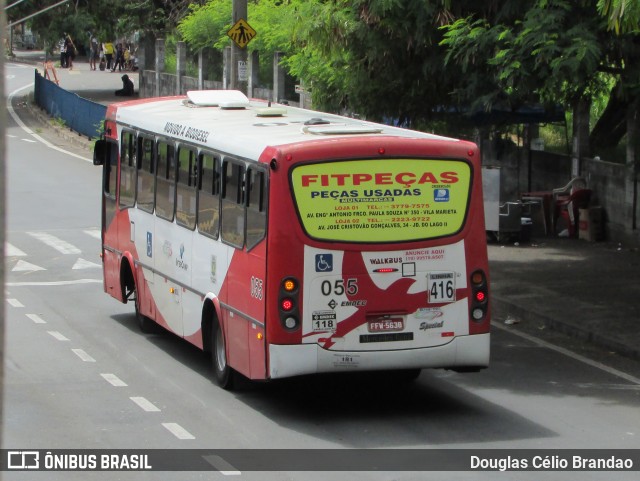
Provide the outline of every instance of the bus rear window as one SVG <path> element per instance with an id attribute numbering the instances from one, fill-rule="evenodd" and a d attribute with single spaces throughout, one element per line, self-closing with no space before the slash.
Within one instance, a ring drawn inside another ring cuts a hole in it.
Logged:
<path id="1" fill-rule="evenodd" d="M 471 182 L 471 167 L 467 162 L 459 160 L 419 159 L 390 159 L 386 160 L 361 160 L 328 162 L 300 165 L 293 168 L 290 175 L 295 204 L 304 229 L 309 236 L 315 239 L 327 241 L 381 243 L 417 241 L 454 235 L 463 228 L 468 208 Z"/>

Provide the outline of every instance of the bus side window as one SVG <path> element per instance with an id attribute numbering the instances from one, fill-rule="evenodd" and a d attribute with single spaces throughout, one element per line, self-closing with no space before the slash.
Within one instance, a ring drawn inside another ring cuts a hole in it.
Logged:
<path id="1" fill-rule="evenodd" d="M 175 197 L 176 164 L 175 153 L 175 149 L 172 145 L 164 141 L 158 141 L 157 146 L 156 198 L 156 215 L 169 221 L 173 221 L 174 217 Z"/>
<path id="2" fill-rule="evenodd" d="M 235 162 L 224 160 L 223 165 L 222 190 L 222 204 L 221 227 L 222 240 L 231 245 L 238 248 L 242 248 L 244 244 L 245 212 L 244 203 L 244 165 Z"/>
<path id="3" fill-rule="evenodd" d="M 117 143 L 107 139 L 104 180 L 104 191 L 105 195 L 113 200 L 116 200 L 117 182 L 117 173 L 118 151 Z"/>
<path id="4" fill-rule="evenodd" d="M 139 136 L 137 144 L 138 153 L 137 202 L 138 208 L 150 213 L 152 213 L 154 208 L 154 198 L 155 184 L 153 154 L 154 140 L 147 137 Z"/>
<path id="5" fill-rule="evenodd" d="M 248 191 L 247 214 L 247 250 L 251 249 L 256 245 L 265 237 L 266 233 L 267 217 L 266 218 L 267 189 L 266 174 L 265 170 L 249 167 L 247 178 Z"/>
<path id="6" fill-rule="evenodd" d="M 135 134 L 127 131 L 123 131 L 121 139 L 120 182 L 120 186 L 119 203 L 121 207 L 129 207 L 134 206 L 136 189 L 136 169 Z"/>
<path id="7" fill-rule="evenodd" d="M 200 232 L 215 239 L 219 237 L 220 205 L 220 159 L 212 154 L 208 153 L 201 153 L 199 158 L 198 195 L 198 228 Z"/>
<path id="8" fill-rule="evenodd" d="M 196 179 L 197 171 L 196 167 L 197 161 L 196 152 L 191 149 L 180 147 L 178 151 L 178 166 L 177 189 L 176 216 L 177 224 L 192 230 L 196 227 Z"/>

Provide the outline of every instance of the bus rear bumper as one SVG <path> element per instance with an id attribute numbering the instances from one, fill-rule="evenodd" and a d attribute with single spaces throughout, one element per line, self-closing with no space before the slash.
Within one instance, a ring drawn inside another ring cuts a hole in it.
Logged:
<path id="1" fill-rule="evenodd" d="M 423 368 L 434 368 L 471 369 L 488 367 L 490 352 L 490 333 L 456 337 L 447 345 L 401 350 L 377 351 L 334 351 L 326 350 L 315 344 L 289 345 L 269 345 L 269 376 L 272 379 L 319 373 Z"/>

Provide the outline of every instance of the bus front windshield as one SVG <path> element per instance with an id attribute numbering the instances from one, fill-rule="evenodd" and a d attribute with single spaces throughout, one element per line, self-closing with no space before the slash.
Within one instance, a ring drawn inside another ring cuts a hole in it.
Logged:
<path id="1" fill-rule="evenodd" d="M 304 229 L 310 237 L 318 240 L 340 242 L 375 243 L 406 242 L 431 239 L 454 235 L 463 228 L 468 208 L 472 173 L 470 165 L 463 160 L 427 159 L 397 159 L 354 160 L 312 163 L 295 166 L 291 172 L 291 183 L 297 211 Z"/>

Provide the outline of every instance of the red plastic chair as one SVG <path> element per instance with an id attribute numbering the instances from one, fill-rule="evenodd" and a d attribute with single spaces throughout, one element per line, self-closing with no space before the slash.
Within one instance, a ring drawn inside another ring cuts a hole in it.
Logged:
<path id="1" fill-rule="evenodd" d="M 558 219 L 564 219 L 568 226 L 569 237 L 573 237 L 577 234 L 578 222 L 578 210 L 583 209 L 588 207 L 592 191 L 589 189 L 580 189 L 572 192 L 568 197 L 556 199 L 555 217 L 556 219 L 556 228 Z"/>

